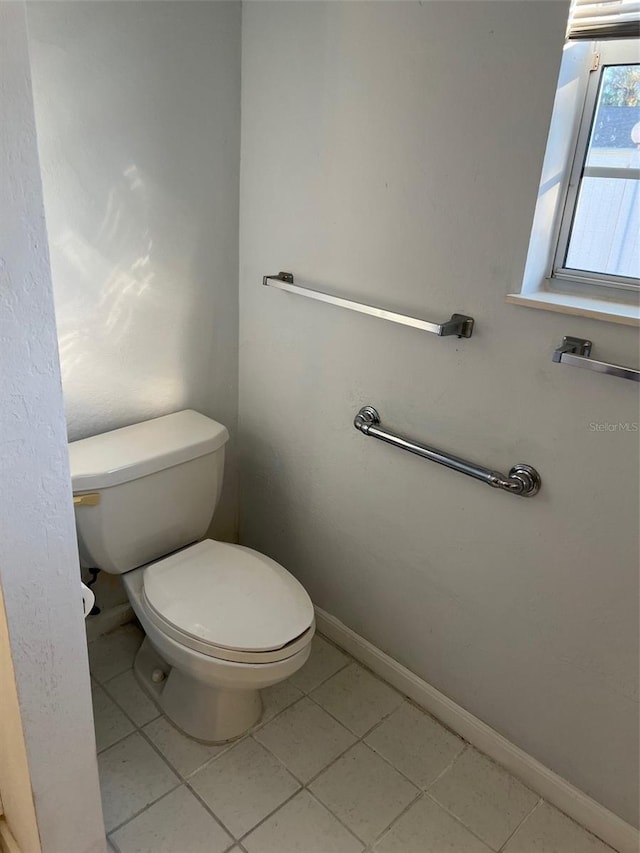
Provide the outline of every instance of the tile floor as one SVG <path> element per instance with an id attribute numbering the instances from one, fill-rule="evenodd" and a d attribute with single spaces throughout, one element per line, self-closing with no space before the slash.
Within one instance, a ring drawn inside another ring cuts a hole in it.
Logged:
<path id="1" fill-rule="evenodd" d="M 265 692 L 263 718 L 251 733 L 232 744 L 206 747 L 183 736 L 159 712 L 137 684 L 131 668 L 142 635 L 134 625 L 128 625 L 89 644 L 98 758 L 109 853 L 363 853 L 613 853 L 606 845 L 546 803 L 524 785 L 408 701 L 322 637 L 315 637 L 310 661 L 292 679 Z"/>

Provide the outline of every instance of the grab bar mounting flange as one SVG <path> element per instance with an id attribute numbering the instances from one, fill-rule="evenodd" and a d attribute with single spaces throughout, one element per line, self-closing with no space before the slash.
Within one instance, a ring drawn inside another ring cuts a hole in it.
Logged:
<path id="1" fill-rule="evenodd" d="M 401 449 L 405 450 L 479 480 L 495 488 L 499 488 L 519 496 L 530 497 L 538 493 L 541 486 L 541 479 L 537 471 L 530 464 L 518 463 L 511 468 L 507 477 L 501 473 L 482 467 L 456 456 L 416 442 L 388 431 L 380 426 L 380 416 L 374 407 L 368 405 L 361 408 L 354 418 L 354 427 L 365 435 L 377 438 Z"/>

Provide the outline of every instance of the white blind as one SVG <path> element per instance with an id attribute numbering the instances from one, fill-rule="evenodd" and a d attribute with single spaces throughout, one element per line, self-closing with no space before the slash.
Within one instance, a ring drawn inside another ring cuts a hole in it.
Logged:
<path id="1" fill-rule="evenodd" d="M 640 0 L 577 0 L 573 0 L 570 11 L 567 35 L 567 39 L 590 39 L 640 38 Z"/>
<path id="2" fill-rule="evenodd" d="M 573 0 L 569 14 L 569 24 L 567 30 L 567 39 L 603 39 L 626 38 L 640 38 L 640 0 Z"/>

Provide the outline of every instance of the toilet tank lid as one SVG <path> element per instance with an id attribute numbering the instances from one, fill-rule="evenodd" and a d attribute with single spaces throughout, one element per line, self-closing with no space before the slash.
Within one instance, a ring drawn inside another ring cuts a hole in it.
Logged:
<path id="1" fill-rule="evenodd" d="M 193 410 L 185 410 L 69 443 L 69 453 L 73 493 L 115 486 L 154 473 L 214 452 L 224 446 L 230 436 L 225 426 Z"/>

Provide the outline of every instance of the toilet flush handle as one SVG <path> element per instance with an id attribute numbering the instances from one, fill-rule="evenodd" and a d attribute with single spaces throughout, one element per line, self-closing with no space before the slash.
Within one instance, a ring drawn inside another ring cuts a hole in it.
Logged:
<path id="1" fill-rule="evenodd" d="M 97 492 L 92 493 L 88 493 L 73 495 L 73 502 L 74 506 L 95 506 L 101 503 L 101 495 Z"/>

